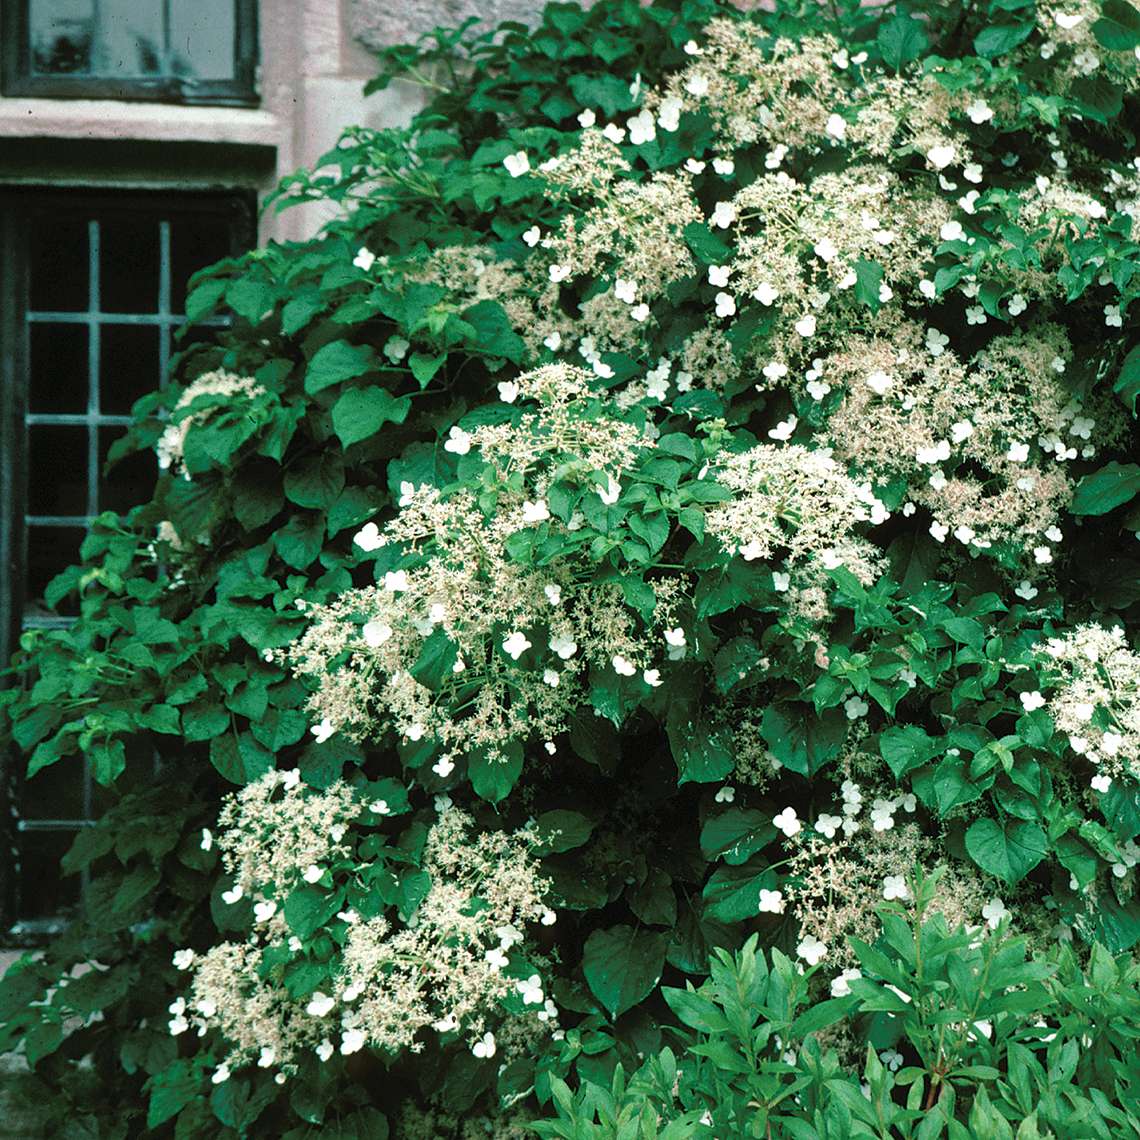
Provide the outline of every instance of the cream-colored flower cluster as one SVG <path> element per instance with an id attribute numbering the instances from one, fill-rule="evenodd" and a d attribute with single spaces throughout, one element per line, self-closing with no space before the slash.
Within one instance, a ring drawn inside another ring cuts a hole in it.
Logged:
<path id="1" fill-rule="evenodd" d="M 759 560 L 784 566 L 773 573 L 777 591 L 786 591 L 793 605 L 820 618 L 826 614 L 826 571 L 843 565 L 865 584 L 870 584 L 881 570 L 881 554 L 860 533 L 862 528 L 884 522 L 890 515 L 866 483 L 857 483 L 826 449 L 810 450 L 798 444 L 779 445 L 763 444 L 740 453 L 722 455 L 715 469 L 716 480 L 733 491 L 733 498 L 708 510 L 707 532 L 719 539 L 725 550 L 748 561 Z"/>
<path id="2" fill-rule="evenodd" d="M 1068 735 L 1071 749 L 1095 765 L 1092 787 L 1099 792 L 1107 791 L 1115 777 L 1125 776 L 1134 779 L 1140 777 L 1140 655 L 1129 646 L 1123 629 L 1092 623 L 1078 626 L 1062 636 L 1048 639 L 1037 647 L 1048 672 L 1054 676 L 1044 703 L 1059 730 Z"/>
<path id="3" fill-rule="evenodd" d="M 222 370 L 202 374 L 186 387 L 172 411 L 172 418 L 156 445 L 159 467 L 164 470 L 178 470 L 182 464 L 184 445 L 188 433 L 193 426 L 206 423 L 215 414 L 222 411 L 232 415 L 235 407 L 266 394 L 265 389 L 253 378 L 241 376 Z"/>
<path id="4" fill-rule="evenodd" d="M 478 446 L 492 473 L 493 501 L 489 505 L 467 488 L 445 496 L 433 487 L 404 487 L 399 514 L 381 531 L 372 524 L 356 537 L 361 546 L 397 545 L 410 565 L 389 572 L 376 587 L 350 591 L 329 605 L 311 608 L 312 626 L 286 653 L 293 669 L 317 683 L 311 706 L 319 720 L 357 736 L 377 735 L 390 727 L 407 740 L 435 738 L 449 770 L 453 757 L 482 749 L 496 759 L 507 746 L 534 736 L 551 743 L 585 701 L 584 679 L 590 667 L 631 675 L 640 671 L 647 685 L 658 683 L 654 667 L 666 654 L 664 635 L 683 599 L 684 581 L 675 577 L 655 583 L 656 605 L 648 621 L 629 608 L 619 582 L 598 579 L 578 511 L 566 522 L 552 513 L 546 497 L 554 480 L 578 487 L 598 505 L 617 501 L 621 475 L 650 444 L 638 429 L 613 415 L 592 415 L 588 373 L 564 364 L 539 369 L 503 386 L 510 402 L 529 399 L 539 402 L 514 425 L 452 430 L 451 445 L 464 452 Z M 541 562 L 511 558 L 512 538 L 541 525 L 558 538 L 563 552 Z M 446 657 L 441 676 L 426 680 L 419 664 L 432 638 L 433 649 Z"/>
<path id="5" fill-rule="evenodd" d="M 367 1046 L 393 1052 L 422 1049 L 424 1031 L 465 1036 L 479 1056 L 495 1053 L 495 1035 L 487 1028 L 508 1001 L 521 1003 L 531 1039 L 557 1030 L 557 1008 L 544 991 L 533 953 L 514 963 L 524 951 L 528 924 L 552 924 L 556 917 L 545 901 L 548 890 L 533 853 L 537 836 L 526 828 L 510 833 L 488 830 L 473 835 L 473 819 L 440 796 L 438 821 L 428 830 L 421 862 L 424 895 L 406 921 L 381 915 L 365 919 L 349 908 L 329 920 L 343 949 L 324 988 L 298 997 L 290 988 L 288 966 L 307 962 L 304 942 L 292 933 L 284 912 L 292 893 L 335 888 L 342 869 L 357 862 L 353 824 L 361 815 L 364 802 L 343 783 L 321 791 L 306 788 L 295 773 L 271 772 L 230 797 L 221 814 L 217 843 L 236 884 L 221 897 L 230 906 L 246 895 L 253 901 L 253 927 L 246 942 L 222 942 L 200 956 L 189 950 L 177 951 L 174 964 L 192 972 L 189 994 L 171 1004 L 170 1032 L 219 1033 L 226 1051 L 213 1079 L 220 1084 L 236 1066 L 252 1063 L 278 1071 L 280 1081 L 295 1070 L 300 1054 L 311 1049 L 324 1062 L 337 1051 L 346 1056 Z M 520 1036 L 503 1035 L 504 1046 Z"/>

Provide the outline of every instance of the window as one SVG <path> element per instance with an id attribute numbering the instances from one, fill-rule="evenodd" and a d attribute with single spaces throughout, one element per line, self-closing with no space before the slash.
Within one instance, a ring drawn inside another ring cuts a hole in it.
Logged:
<path id="1" fill-rule="evenodd" d="M 0 43 L 3 53 L 3 94 L 59 98 L 133 99 L 191 103 L 251 104 L 256 102 L 256 0 L 0 0 Z"/>
<path id="2" fill-rule="evenodd" d="M 253 243 L 253 203 L 244 195 L 78 195 L 44 190 L 0 193 L 0 270 L 7 266 L 0 291 L 0 380 L 0 562 L 9 572 L 0 582 L 0 651 L 5 662 L 20 630 L 65 625 L 69 616 L 50 612 L 42 600 L 47 582 L 74 561 L 90 518 L 106 509 L 124 510 L 147 499 L 157 475 L 154 459 L 136 454 L 107 472 L 103 467 L 109 446 L 123 432 L 134 400 L 162 384 L 175 346 L 174 332 L 184 322 L 185 282 L 194 271 Z M 58 861 L 84 822 L 99 813 L 98 790 L 76 764 L 62 761 L 20 786 L 18 758 L 13 762 L 12 881 L 6 885 L 6 911 L 20 921 L 19 935 L 47 928 L 76 901 L 79 885 L 58 876 Z"/>

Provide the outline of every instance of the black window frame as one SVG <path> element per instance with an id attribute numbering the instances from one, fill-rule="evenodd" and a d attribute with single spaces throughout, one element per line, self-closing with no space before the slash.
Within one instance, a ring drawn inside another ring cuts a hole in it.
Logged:
<path id="1" fill-rule="evenodd" d="M 0 457 L 0 663 L 0 669 L 6 667 L 24 629 L 66 628 L 74 618 L 42 614 L 26 621 L 24 589 L 28 479 L 27 431 L 29 423 L 46 417 L 29 412 L 30 334 L 35 312 L 31 307 L 27 238 L 34 215 L 53 217 L 61 208 L 96 215 L 99 223 L 116 214 L 143 211 L 172 220 L 182 216 L 210 213 L 226 219 L 231 229 L 231 253 L 256 246 L 257 197 L 254 191 L 238 186 L 143 190 L 91 187 L 0 186 Z M 26 757 L 13 748 L 0 750 L 0 947 L 34 945 L 60 930 L 67 916 L 26 921 L 21 896 L 28 886 L 18 868 L 20 831 L 76 831 L 92 819 L 93 789 L 89 774 L 83 774 L 84 818 L 22 820 L 20 809 Z M 171 337 L 184 318 L 168 310 L 160 288 L 159 312 L 154 319 L 165 324 Z M 89 304 L 90 318 L 116 325 L 123 314 L 103 314 L 92 297 Z M 114 421 L 112 426 L 127 422 L 128 416 L 100 415 L 99 422 Z M 82 312 L 70 315 L 84 320 Z"/>
<path id="2" fill-rule="evenodd" d="M 189 105 L 257 106 L 260 101 L 257 89 L 258 67 L 258 0 L 231 0 L 235 10 L 235 72 L 233 80 L 196 80 L 165 76 L 116 79 L 83 75 L 38 76 L 32 72 L 30 52 L 30 0 L 0 0 L 0 94 L 5 96 L 56 99 L 102 99 L 167 103 Z"/>

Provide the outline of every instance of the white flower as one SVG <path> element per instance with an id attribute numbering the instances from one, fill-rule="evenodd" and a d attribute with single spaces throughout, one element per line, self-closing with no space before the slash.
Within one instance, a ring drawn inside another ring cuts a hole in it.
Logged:
<path id="1" fill-rule="evenodd" d="M 501 947 L 495 947 L 483 953 L 485 960 L 494 972 L 498 972 L 509 964 L 509 959 Z"/>
<path id="2" fill-rule="evenodd" d="M 713 265 L 708 266 L 708 283 L 717 287 L 723 287 L 727 286 L 731 272 L 730 266 Z"/>
<path id="3" fill-rule="evenodd" d="M 983 171 L 981 166 L 976 163 L 969 163 L 963 169 L 963 176 L 967 181 L 976 185 L 981 183 L 983 176 Z"/>
<path id="4" fill-rule="evenodd" d="M 402 569 L 394 571 L 387 571 L 384 575 L 384 591 L 393 593 L 406 591 L 409 585 L 406 571 Z"/>
<path id="5" fill-rule="evenodd" d="M 620 483 L 614 479 L 612 475 L 607 475 L 607 488 L 597 490 L 600 499 L 606 505 L 614 505 L 620 496 L 621 490 Z"/>
<path id="6" fill-rule="evenodd" d="M 391 809 L 386 800 L 380 799 L 372 801 L 369 805 L 369 811 L 375 814 L 382 815 L 387 815 L 391 813 Z M 424 725 L 412 725 L 412 729 L 420 730 L 414 735 L 411 729 L 408 734 L 410 739 L 416 740 L 421 739 L 424 731 Z"/>
<path id="7" fill-rule="evenodd" d="M 859 696 L 853 696 L 844 702 L 844 706 L 848 720 L 856 720 L 866 715 L 869 711 L 869 704 Z"/>
<path id="8" fill-rule="evenodd" d="M 509 634 L 502 642 L 502 648 L 515 662 L 527 649 L 531 648 L 532 644 L 521 631 L 516 630 Z"/>
<path id="9" fill-rule="evenodd" d="M 531 169 L 529 158 L 526 152 L 521 150 L 504 158 L 503 163 L 512 178 L 516 178 L 526 173 Z"/>
<path id="10" fill-rule="evenodd" d="M 596 113 L 591 109 L 588 108 L 579 113 L 577 120 L 581 128 L 586 129 L 594 126 L 596 122 Z"/>
<path id="11" fill-rule="evenodd" d="M 944 241 L 954 241 L 961 240 L 964 236 L 964 232 L 960 222 L 953 220 L 943 224 L 940 230 L 940 238 Z"/>
<path id="12" fill-rule="evenodd" d="M 668 646 L 679 647 L 686 645 L 686 636 L 682 627 L 664 630 L 664 638 Z"/>
<path id="13" fill-rule="evenodd" d="M 229 1067 L 223 1063 L 216 1068 L 211 1077 L 212 1084 L 219 1085 L 223 1083 L 229 1079 L 231 1074 Z"/>
<path id="14" fill-rule="evenodd" d="M 501 381 L 497 386 L 500 398 L 503 402 L 512 403 L 516 400 L 519 394 L 519 389 L 518 384 L 513 381 Z"/>
<path id="15" fill-rule="evenodd" d="M 759 892 L 759 898 L 758 913 L 780 914 L 784 912 L 785 904 L 781 891 L 761 888 Z"/>
<path id="16" fill-rule="evenodd" d="M 723 201 L 716 204 L 710 221 L 712 225 L 722 229 L 728 229 L 737 218 L 736 207 L 730 202 Z"/>
<path id="17" fill-rule="evenodd" d="M 550 639 L 549 644 L 550 650 L 563 660 L 567 660 L 575 654 L 578 647 L 576 642 L 566 635 L 556 635 Z"/>
<path id="18" fill-rule="evenodd" d="M 994 897 L 982 906 L 982 915 L 991 929 L 996 929 L 1003 919 L 1009 916 L 1009 912 L 1000 898 Z"/>
<path id="19" fill-rule="evenodd" d="M 976 532 L 972 528 L 965 524 L 961 524 L 953 530 L 954 535 L 959 541 L 965 545 L 969 545 L 976 536 Z"/>
<path id="20" fill-rule="evenodd" d="M 551 687 L 557 687 L 560 682 L 560 675 L 556 670 L 549 668 L 545 668 L 543 675 L 543 682 Z"/>
<path id="21" fill-rule="evenodd" d="M 716 793 L 714 799 L 716 803 L 733 803 L 735 799 L 735 788 L 730 785 L 723 785 Z"/>
<path id="22" fill-rule="evenodd" d="M 318 864 L 310 864 L 303 873 L 302 877 L 306 883 L 313 884 L 319 881 L 323 875 L 323 870 Z"/>
<path id="23" fill-rule="evenodd" d="M 773 824 L 790 839 L 801 830 L 801 825 L 793 808 L 789 805 L 773 818 Z"/>
<path id="24" fill-rule="evenodd" d="M 254 918 L 256 922 L 261 923 L 267 922 L 277 912 L 277 903 L 273 900 L 265 900 L 255 903 L 254 908 Z"/>
<path id="25" fill-rule="evenodd" d="M 832 113 L 829 117 L 825 126 L 825 130 L 826 134 L 837 141 L 841 141 L 845 138 L 847 123 L 838 113 Z"/>
<path id="26" fill-rule="evenodd" d="M 1123 741 L 1123 735 L 1112 731 L 1106 731 L 1102 736 L 1100 744 L 1103 752 L 1110 757 L 1116 756 Z"/>
<path id="27" fill-rule="evenodd" d="M 444 755 L 432 766 L 432 771 L 441 778 L 445 778 L 450 775 L 454 769 L 455 765 L 453 760 L 450 756 Z"/>
<path id="28" fill-rule="evenodd" d="M 798 422 L 797 417 L 793 415 L 786 420 L 780 422 L 772 429 L 768 430 L 768 437 L 781 442 L 787 441 L 793 435 Z"/>
<path id="29" fill-rule="evenodd" d="M 213 844 L 213 839 L 212 832 L 207 828 L 203 828 L 201 836 L 200 847 L 202 851 L 211 851 Z"/>
<path id="30" fill-rule="evenodd" d="M 603 134 L 606 139 L 616 145 L 620 145 L 624 141 L 626 133 L 624 129 L 611 122 L 607 124 L 603 130 Z"/>
<path id="31" fill-rule="evenodd" d="M 186 948 L 176 951 L 172 958 L 172 963 L 178 970 L 186 970 L 190 968 L 194 961 L 195 957 L 195 953 L 193 949 Z"/>
<path id="32" fill-rule="evenodd" d="M 770 306 L 778 296 L 778 292 L 770 282 L 762 282 L 753 292 L 752 296 L 762 304 L 766 306 Z"/>
<path id="33" fill-rule="evenodd" d="M 879 396 L 884 396 L 887 391 L 892 385 L 893 381 L 887 373 L 878 370 L 868 375 L 866 379 L 866 385 Z"/>
<path id="34" fill-rule="evenodd" d="M 316 990 L 312 995 L 306 1007 L 306 1012 L 311 1016 L 319 1018 L 327 1016 L 332 1010 L 336 1003 L 335 998 Z"/>
<path id="35" fill-rule="evenodd" d="M 832 980 L 830 989 L 832 998 L 841 998 L 850 995 L 850 982 L 862 978 L 861 970 L 853 968 L 842 971 L 836 978 Z"/>
<path id="36" fill-rule="evenodd" d="M 822 260 L 826 263 L 833 261 L 838 255 L 839 251 L 835 244 L 828 238 L 824 238 L 818 242 L 813 246 L 813 252 Z"/>
<path id="37" fill-rule="evenodd" d="M 1105 325 L 1110 327 L 1122 328 L 1122 318 L 1121 307 L 1118 305 L 1106 305 L 1104 308 Z"/>
<path id="38" fill-rule="evenodd" d="M 529 247 L 533 248 L 537 245 L 541 238 L 541 230 L 536 223 L 521 234 L 523 240 Z"/>
<path id="39" fill-rule="evenodd" d="M 882 890 L 884 899 L 888 901 L 895 900 L 905 900 L 910 896 L 903 875 L 884 877 Z"/>
<path id="40" fill-rule="evenodd" d="M 326 716 L 320 723 L 311 727 L 310 732 L 315 739 L 316 743 L 320 744 L 326 741 L 336 732 L 336 728 Z"/>
<path id="41" fill-rule="evenodd" d="M 612 378 L 614 374 L 613 368 L 608 364 L 596 357 L 591 363 L 591 367 L 595 374 L 601 378 L 606 379 Z"/>
<path id="42" fill-rule="evenodd" d="M 734 298 L 731 294 L 722 291 L 717 293 L 715 300 L 715 312 L 717 317 L 721 318 L 733 316 L 737 310 Z"/>
<path id="43" fill-rule="evenodd" d="M 683 45 L 683 50 L 687 55 L 696 56 L 703 54 L 703 50 L 694 39 L 690 39 Z"/>
<path id="44" fill-rule="evenodd" d="M 930 524 L 929 532 L 934 539 L 940 543 L 944 543 L 950 528 L 946 525 L 936 520 Z"/>
<path id="45" fill-rule="evenodd" d="M 645 321 L 650 316 L 650 309 L 648 303 L 641 303 L 630 309 L 630 315 L 633 320 L 639 322 Z"/>
<path id="46" fill-rule="evenodd" d="M 547 336 L 542 343 L 552 352 L 557 352 L 561 346 L 561 334 L 556 330 Z"/>
<path id="47" fill-rule="evenodd" d="M 257 1063 L 258 1067 L 263 1068 L 268 1068 L 272 1066 L 276 1059 L 276 1052 L 273 1046 L 267 1045 L 261 1047 Z"/>
<path id="48" fill-rule="evenodd" d="M 765 365 L 762 371 L 763 375 L 772 382 L 776 382 L 788 374 L 788 368 L 786 364 L 778 361 L 772 361 Z"/>
<path id="49" fill-rule="evenodd" d="M 410 348 L 410 343 L 404 338 L 398 335 L 394 335 L 387 340 L 384 346 L 383 351 L 390 361 L 395 364 L 403 360 Z"/>
<path id="50" fill-rule="evenodd" d="M 1044 697 L 1038 690 L 1023 692 L 1019 695 L 1024 709 L 1027 713 L 1036 710 L 1044 706 L 1046 702 Z"/>
<path id="51" fill-rule="evenodd" d="M 772 575 L 773 583 L 773 590 L 777 592 L 787 592 L 790 587 L 790 574 L 776 571 L 773 571 Z"/>
<path id="52" fill-rule="evenodd" d="M 645 684 L 654 688 L 659 687 L 663 682 L 658 669 L 647 669 L 643 671 L 642 678 Z"/>
<path id="53" fill-rule="evenodd" d="M 168 1030 L 171 1035 L 176 1036 L 181 1034 L 189 1029 L 189 1022 L 180 1012 L 168 1021 Z"/>
<path id="54" fill-rule="evenodd" d="M 1021 580 L 1013 592 L 1019 597 L 1027 601 L 1033 600 L 1039 593 L 1038 589 L 1032 585 L 1030 581 L 1026 580 Z"/>
<path id="55" fill-rule="evenodd" d="M 735 168 L 735 162 L 730 158 L 718 158 L 712 160 L 713 169 L 718 174 L 725 176 L 733 175 Z"/>
<path id="56" fill-rule="evenodd" d="M 680 116 L 683 109 L 683 102 L 678 97 L 668 97 L 663 99 L 658 109 L 657 124 L 663 130 L 671 133 L 679 130 Z"/>
<path id="57" fill-rule="evenodd" d="M 524 1005 L 542 1005 L 544 997 L 540 975 L 534 974 L 527 978 L 516 982 L 516 989 L 521 994 Z"/>
<path id="58" fill-rule="evenodd" d="M 1008 306 L 1008 311 L 1011 317 L 1017 316 L 1026 310 L 1028 303 L 1026 298 L 1021 293 L 1016 293 L 1009 299 Z"/>
<path id="59" fill-rule="evenodd" d="M 1035 563 L 1041 565 L 1052 563 L 1052 554 L 1049 546 L 1038 546 L 1033 549 Z"/>
<path id="60" fill-rule="evenodd" d="M 880 1061 L 892 1072 L 897 1072 L 901 1066 L 904 1059 L 901 1053 L 894 1049 L 889 1049 L 884 1051 L 880 1055 Z"/>
<path id="61" fill-rule="evenodd" d="M 362 246 L 357 252 L 353 261 L 353 265 L 365 272 L 370 271 L 376 260 L 376 255 L 366 248 Z"/>
<path id="62" fill-rule="evenodd" d="M 814 826 L 816 831 L 828 839 L 834 839 L 838 829 L 842 826 L 842 817 L 824 813 L 817 817 Z"/>
<path id="63" fill-rule="evenodd" d="M 797 956 L 803 959 L 812 967 L 816 966 L 826 955 L 828 951 L 828 946 L 814 936 L 809 934 L 802 939 L 796 949 Z"/>
<path id="64" fill-rule="evenodd" d="M 616 298 L 631 306 L 636 301 L 637 295 L 637 281 L 634 279 L 624 279 L 619 277 L 615 279 L 613 289 Z"/>
<path id="65" fill-rule="evenodd" d="M 327 1062 L 331 1057 L 335 1051 L 335 1049 L 331 1041 L 324 1039 L 315 1049 L 316 1054 L 322 1063 Z"/>
<path id="66" fill-rule="evenodd" d="M 471 436 L 457 425 L 450 428 L 448 438 L 444 444 L 444 450 L 461 456 L 467 454 L 471 448 Z"/>
<path id="67" fill-rule="evenodd" d="M 656 125 L 654 117 L 647 109 L 643 108 L 639 113 L 626 121 L 631 145 L 639 146 L 656 138 Z"/>
<path id="68" fill-rule="evenodd" d="M 619 654 L 612 657 L 612 665 L 616 673 L 622 676 L 633 676 L 636 672 L 636 666 Z"/>
<path id="69" fill-rule="evenodd" d="M 354 543 L 366 552 L 371 552 L 384 545 L 384 541 L 375 522 L 369 522 L 354 537 Z"/>
<path id="70" fill-rule="evenodd" d="M 987 323 L 987 317 L 981 305 L 967 307 L 965 311 L 968 325 L 979 325 Z"/>
<path id="71" fill-rule="evenodd" d="M 974 431 L 974 426 L 969 420 L 964 420 L 953 423 L 951 427 L 951 439 L 954 444 L 960 444 L 970 437 Z"/>
<path id="72" fill-rule="evenodd" d="M 371 648 L 377 648 L 390 639 L 393 632 L 391 626 L 383 622 L 374 620 L 365 624 L 362 629 L 362 634 L 367 645 Z"/>
<path id="73" fill-rule="evenodd" d="M 524 500 L 522 508 L 523 522 L 532 524 L 549 520 L 550 514 L 545 499 L 539 499 L 533 502 Z"/>
<path id="74" fill-rule="evenodd" d="M 555 283 L 559 283 L 565 280 L 571 275 L 571 264 L 559 264 L 557 263 L 550 266 L 548 272 L 550 280 Z"/>
<path id="75" fill-rule="evenodd" d="M 949 166 L 954 160 L 956 155 L 956 148 L 950 144 L 934 146 L 926 152 L 926 158 L 936 170 L 942 170 Z"/>
<path id="76" fill-rule="evenodd" d="M 1010 461 L 1019 463 L 1027 461 L 1029 454 L 1029 444 L 1020 442 L 1011 442 L 1008 450 L 1005 457 Z"/>
<path id="77" fill-rule="evenodd" d="M 811 337 L 816 331 L 817 324 L 816 317 L 812 314 L 806 314 L 795 323 L 794 328 L 799 335 L 805 338 Z"/>
<path id="78" fill-rule="evenodd" d="M 698 98 L 702 97 L 707 94 L 709 87 L 708 77 L 698 72 L 691 75 L 684 84 L 684 88 L 686 92 Z"/>
<path id="79" fill-rule="evenodd" d="M 896 806 L 893 801 L 876 798 L 872 803 L 870 815 L 873 831 L 886 831 L 892 829 L 895 821 L 893 815 Z"/>
<path id="80" fill-rule="evenodd" d="M 1082 722 L 1087 723 L 1091 720 L 1095 712 L 1095 706 L 1087 702 L 1080 702 L 1073 706 L 1073 713 L 1076 718 Z"/>
<path id="81" fill-rule="evenodd" d="M 482 1059 L 487 1059 L 495 1055 L 496 1049 L 496 1044 L 495 1039 L 492 1033 L 487 1031 L 481 1039 L 475 1042 L 471 1047 L 471 1051 L 475 1057 Z"/>
<path id="82" fill-rule="evenodd" d="M 706 166 L 705 162 L 691 157 L 685 161 L 685 170 L 692 174 L 697 175 L 701 174 L 704 170 Z"/>
<path id="83" fill-rule="evenodd" d="M 1109 791 L 1112 784 L 1112 778 L 1104 775 L 1096 775 L 1090 780 L 1090 785 L 1094 790 L 1103 794 Z"/>
<path id="84" fill-rule="evenodd" d="M 345 1057 L 361 1050 L 366 1042 L 366 1035 L 359 1029 L 351 1028 L 343 1031 L 340 1052 Z"/>
<path id="85" fill-rule="evenodd" d="M 993 110 L 987 105 L 983 99 L 978 98 L 966 108 L 966 113 L 971 122 L 980 125 L 992 119 L 994 114 Z"/>
<path id="86" fill-rule="evenodd" d="M 1071 30 L 1084 20 L 1084 15 L 1079 13 L 1075 14 L 1057 13 L 1055 19 L 1058 26 L 1065 30 Z"/>

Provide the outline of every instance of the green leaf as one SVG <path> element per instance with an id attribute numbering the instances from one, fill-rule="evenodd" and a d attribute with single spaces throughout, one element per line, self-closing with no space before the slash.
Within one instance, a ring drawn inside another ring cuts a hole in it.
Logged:
<path id="1" fill-rule="evenodd" d="M 333 385 L 355 378 L 377 369 L 378 365 L 374 351 L 370 345 L 353 345 L 343 340 L 337 340 L 323 346 L 313 356 L 309 362 L 305 376 L 304 385 L 306 393 L 313 394 Z"/>
<path id="2" fill-rule="evenodd" d="M 1102 17 L 1093 23 L 1091 30 L 1101 46 L 1113 51 L 1131 51 L 1140 45 L 1140 11 L 1125 0 L 1103 0 Z"/>
<path id="3" fill-rule="evenodd" d="M 728 265 L 732 259 L 732 250 L 702 222 L 691 222 L 685 226 L 684 237 L 687 245 L 701 265 Z"/>
<path id="4" fill-rule="evenodd" d="M 473 326 L 477 335 L 472 345 L 486 355 L 503 358 L 518 364 L 524 358 L 526 351 L 525 343 L 515 331 L 502 305 L 492 300 L 484 300 L 463 312 L 463 319 Z"/>
<path id="5" fill-rule="evenodd" d="M 243 276 L 230 283 L 226 290 L 226 301 L 236 314 L 242 317 L 251 324 L 257 324 L 273 310 L 276 300 L 276 289 L 271 283 L 263 281 L 255 281 Z"/>
<path id="6" fill-rule="evenodd" d="M 992 59 L 1007 53 L 1018 46 L 1034 31 L 1035 23 L 1031 19 L 1017 23 L 993 25 L 982 30 L 974 39 L 975 52 L 984 58 Z"/>
<path id="7" fill-rule="evenodd" d="M 413 375 L 422 390 L 427 386 L 447 360 L 447 353 L 430 354 L 415 352 L 410 355 L 409 365 Z"/>
<path id="8" fill-rule="evenodd" d="M 667 935 L 638 930 L 625 924 L 602 930 L 595 930 L 586 941 L 583 952 L 583 971 L 589 988 L 612 1018 L 618 1017 L 649 995 L 660 980 L 667 944 Z"/>
<path id="9" fill-rule="evenodd" d="M 827 763 L 838 756 L 847 732 L 847 716 L 840 710 L 830 708 L 817 716 L 811 707 L 777 701 L 765 709 L 761 722 L 761 732 L 776 759 L 791 771 L 804 776 L 812 776 Z"/>
<path id="10" fill-rule="evenodd" d="M 283 906 L 283 915 L 292 933 L 302 939 L 308 939 L 339 911 L 339 895 L 330 894 L 314 886 L 304 886 L 292 892 L 286 899 Z"/>
<path id="11" fill-rule="evenodd" d="M 701 830 L 700 839 L 701 851 L 709 861 L 719 858 L 732 865 L 742 864 L 776 838 L 776 829 L 769 814 L 753 809 L 731 808 L 708 818 Z"/>
<path id="12" fill-rule="evenodd" d="M 202 1075 L 199 1063 L 194 1060 L 180 1058 L 150 1078 L 145 1087 L 149 1092 L 147 1127 L 153 1129 L 171 1119 L 200 1095 Z"/>
<path id="13" fill-rule="evenodd" d="M 290 566 L 296 569 L 305 569 L 316 559 L 321 550 L 325 529 L 322 516 L 314 513 L 302 513 L 294 516 L 280 529 L 274 535 L 274 545 L 282 559 Z"/>
<path id="14" fill-rule="evenodd" d="M 1121 88 L 1104 74 L 1080 76 L 1073 80 L 1070 86 L 1070 95 L 1074 99 L 1081 114 L 1098 122 L 1106 124 L 1120 114 L 1123 104 Z"/>
<path id="15" fill-rule="evenodd" d="M 263 775 L 274 766 L 274 757 L 248 734 L 242 733 L 240 739 L 230 731 L 214 738 L 210 744 L 210 760 L 219 773 L 233 784 L 243 785 L 249 783 Z"/>
<path id="16" fill-rule="evenodd" d="M 458 648 L 442 627 L 436 627 L 424 641 L 419 656 L 409 671 L 415 679 L 432 691 L 438 691 L 446 680 L 452 677 L 453 669 L 458 657 Z"/>
<path id="17" fill-rule="evenodd" d="M 1084 477 L 1075 489 L 1071 509 L 1073 514 L 1085 516 L 1105 514 L 1140 494 L 1140 465 L 1132 463 L 1124 464 L 1112 461 L 1098 471 Z"/>
<path id="18" fill-rule="evenodd" d="M 468 773 L 473 789 L 480 798 L 491 803 L 498 803 L 508 795 L 521 775 L 523 764 L 523 748 L 517 741 L 511 741 L 494 757 L 485 749 L 479 749 L 468 756 Z"/>
<path id="19" fill-rule="evenodd" d="M 987 818 L 975 821 L 966 832 L 965 841 L 967 852 L 981 869 L 1010 884 L 1017 883 L 1043 859 L 1049 847 L 1044 831 L 1035 824 L 1020 820 L 1008 821 L 1004 827 L 995 820 Z"/>
<path id="20" fill-rule="evenodd" d="M 942 750 L 942 742 L 931 737 L 920 727 L 913 725 L 886 729 L 880 736 L 880 752 L 897 779 L 928 762 Z"/>
<path id="21" fill-rule="evenodd" d="M 885 64 L 896 72 L 900 71 L 903 65 L 917 59 L 929 44 L 921 24 L 912 18 L 904 11 L 896 10 L 892 17 L 883 21 L 880 25 L 877 37 L 877 42 Z"/>
<path id="22" fill-rule="evenodd" d="M 411 406 L 411 401 L 406 397 L 393 397 L 387 390 L 377 387 L 349 389 L 340 396 L 332 408 L 332 419 L 334 430 L 344 447 L 371 437 L 386 423 L 404 423 Z"/>
<path id="23" fill-rule="evenodd" d="M 595 825 L 589 817 L 577 811 L 566 809 L 558 809 L 542 813 L 535 822 L 534 828 L 540 839 L 535 851 L 542 855 L 564 852 L 582 846 L 589 838 Z"/>
<path id="24" fill-rule="evenodd" d="M 733 769 L 734 761 L 731 730 L 726 726 L 713 726 L 703 715 L 694 720 L 687 720 L 683 717 L 671 718 L 667 724 L 667 734 L 679 775 L 678 783 L 692 782 L 711 782 L 724 779 Z"/>
<path id="25" fill-rule="evenodd" d="M 1133 415 L 1137 415 L 1137 404 L 1140 399 L 1140 344 L 1129 352 L 1124 361 L 1119 375 L 1114 384 L 1114 391 Z"/>
<path id="26" fill-rule="evenodd" d="M 339 450 L 326 447 L 320 453 L 302 458 L 291 463 L 284 476 L 284 491 L 289 500 L 300 506 L 328 510 L 345 487 L 345 472 L 343 456 Z"/>
<path id="27" fill-rule="evenodd" d="M 884 269 L 877 263 L 860 259 L 855 262 L 856 283 L 854 289 L 854 294 L 857 301 L 868 306 L 873 312 L 877 312 L 881 306 L 880 289 L 884 275 Z"/>

